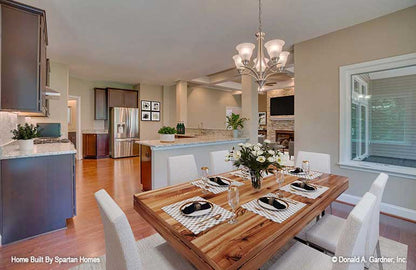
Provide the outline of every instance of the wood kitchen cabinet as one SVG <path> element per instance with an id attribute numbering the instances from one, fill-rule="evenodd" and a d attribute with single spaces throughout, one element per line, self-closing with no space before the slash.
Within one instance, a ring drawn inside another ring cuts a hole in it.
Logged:
<path id="1" fill-rule="evenodd" d="M 107 88 L 108 100 L 108 107 L 121 107 L 138 108 L 138 91 L 136 90 L 116 89 L 117 88 Z"/>
<path id="2" fill-rule="evenodd" d="M 88 158 L 96 159 L 109 157 L 109 135 L 107 134 L 83 134 L 83 155 L 85 159 L 90 159 Z"/>
<path id="3" fill-rule="evenodd" d="M 94 119 L 97 120 L 107 120 L 108 118 L 108 109 L 107 94 L 107 90 L 103 88 L 94 88 L 94 97 L 95 107 L 94 112 L 95 116 Z"/>
<path id="4" fill-rule="evenodd" d="M 1 243 L 5 244 L 59 229 L 66 228 L 66 219 L 71 218 L 76 215 L 75 160 L 74 154 L 58 155 L 20 158 L 0 160 L 0 184 L 1 188 L 0 192 L 1 196 L 0 205 L 0 225 Z"/>
<path id="5" fill-rule="evenodd" d="M 46 48 L 48 43 L 45 11 L 29 6 L 12 1 L 1 0 L 1 43 L 1 95 L 0 110 L 7 110 L 32 113 L 42 115 L 46 115 L 47 111 L 47 102 L 44 93 L 46 90 L 48 73 L 47 68 Z"/>

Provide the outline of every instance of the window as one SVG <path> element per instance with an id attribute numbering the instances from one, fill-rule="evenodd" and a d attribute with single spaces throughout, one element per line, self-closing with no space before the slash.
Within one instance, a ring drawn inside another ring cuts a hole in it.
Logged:
<path id="1" fill-rule="evenodd" d="M 412 178 L 416 178 L 416 54 L 407 55 L 347 66 L 340 68 L 340 99 L 341 103 L 340 136 L 340 166 L 353 169 L 376 171 L 384 171 L 401 176 Z"/>

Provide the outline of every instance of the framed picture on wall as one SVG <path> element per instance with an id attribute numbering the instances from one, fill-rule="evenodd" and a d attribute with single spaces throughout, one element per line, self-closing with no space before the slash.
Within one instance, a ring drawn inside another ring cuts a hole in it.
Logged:
<path id="1" fill-rule="evenodd" d="M 150 111 L 151 109 L 151 101 L 142 100 L 141 103 L 141 110 L 144 111 Z"/>
<path id="2" fill-rule="evenodd" d="M 267 116 L 266 112 L 260 112 L 258 113 L 259 117 L 259 125 L 267 125 Z"/>
<path id="3" fill-rule="evenodd" d="M 156 112 L 160 112 L 160 102 L 156 101 L 152 101 L 152 105 L 151 110 Z"/>
<path id="4" fill-rule="evenodd" d="M 151 121 L 151 112 L 149 111 L 142 111 L 141 114 L 141 120 L 144 121 Z"/>
<path id="5" fill-rule="evenodd" d="M 152 121 L 160 121 L 160 112 L 152 112 Z"/>

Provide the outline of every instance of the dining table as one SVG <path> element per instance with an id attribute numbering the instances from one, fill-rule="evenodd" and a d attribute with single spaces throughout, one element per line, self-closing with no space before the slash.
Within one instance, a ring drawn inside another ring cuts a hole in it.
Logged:
<path id="1" fill-rule="evenodd" d="M 176 251 L 187 259 L 198 269 L 258 269 L 271 258 L 313 220 L 321 215 L 330 204 L 348 188 L 349 181 L 347 177 L 333 174 L 322 174 L 308 182 L 316 186 L 325 187 L 325 191 L 316 198 L 307 198 L 300 193 L 293 192 L 289 189 L 284 190 L 280 188 L 274 175 L 263 178 L 260 190 L 253 188 L 250 180 L 236 175 L 230 172 L 219 175 L 242 184 L 238 187 L 240 206 L 267 195 L 279 191 L 281 196 L 291 202 L 299 202 L 305 204 L 302 208 L 282 222 L 276 222 L 252 211 L 239 207 L 236 212 L 237 216 L 237 223 L 233 224 L 224 221 L 199 233 L 195 234 L 161 208 L 195 197 L 200 197 L 227 210 L 232 210 L 228 204 L 227 191 L 218 193 L 206 192 L 200 187 L 188 182 L 140 193 L 134 195 L 134 208 Z M 284 181 L 280 187 L 290 184 L 302 177 L 294 175 L 284 175 Z"/>

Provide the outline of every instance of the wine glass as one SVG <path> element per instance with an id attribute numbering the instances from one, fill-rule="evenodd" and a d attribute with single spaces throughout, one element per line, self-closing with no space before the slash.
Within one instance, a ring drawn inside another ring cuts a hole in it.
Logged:
<path id="1" fill-rule="evenodd" d="M 231 185 L 228 190 L 228 204 L 229 204 L 231 208 L 233 213 L 233 217 L 230 219 L 228 223 L 230 224 L 234 224 L 238 222 L 236 218 L 236 216 L 235 211 L 239 205 L 239 191 L 237 186 L 235 186 Z"/>
<path id="2" fill-rule="evenodd" d="M 308 160 L 304 160 L 302 163 L 302 168 L 303 172 L 307 175 L 305 176 L 309 176 L 310 172 L 310 162 Z"/>
<path id="3" fill-rule="evenodd" d="M 276 194 L 279 197 L 277 198 L 281 198 L 284 196 L 281 193 L 280 188 L 281 190 L 281 184 L 284 183 L 284 172 L 281 170 L 278 170 L 274 171 L 274 172 L 276 179 L 276 181 L 278 185 L 278 190 Z"/>
<path id="4" fill-rule="evenodd" d="M 203 181 L 204 185 L 204 189 L 202 190 L 203 194 L 205 194 L 209 193 L 208 191 L 209 187 L 208 182 L 209 168 L 207 167 L 201 167 L 201 177 L 202 175 L 201 180 Z"/>

